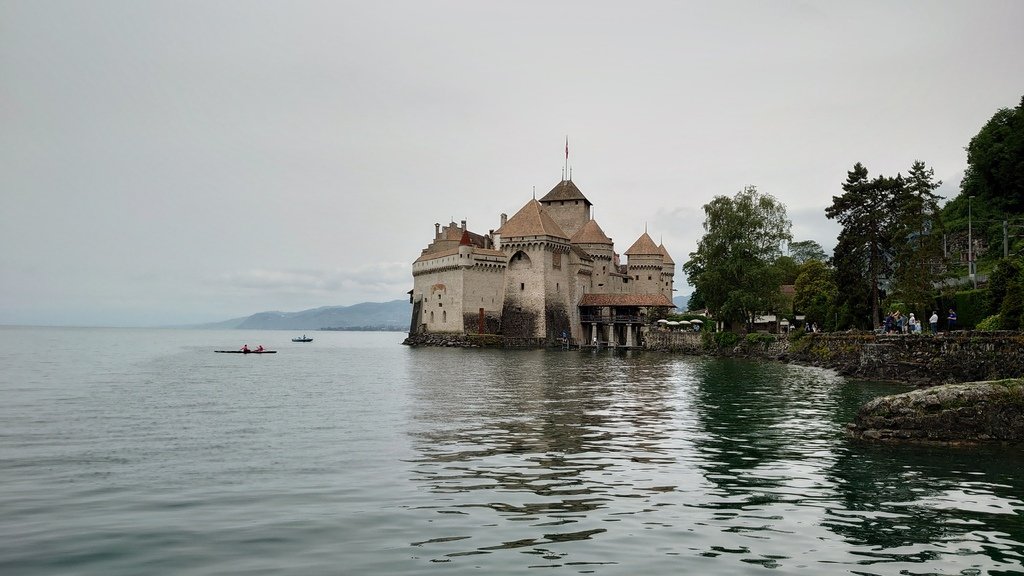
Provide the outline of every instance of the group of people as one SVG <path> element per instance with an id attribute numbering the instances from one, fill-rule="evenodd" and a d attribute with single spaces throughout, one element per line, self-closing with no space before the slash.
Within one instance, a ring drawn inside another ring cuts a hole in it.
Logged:
<path id="1" fill-rule="evenodd" d="M 883 326 L 884 333 L 889 333 L 918 334 L 922 332 L 922 324 L 920 320 L 916 318 L 914 313 L 910 313 L 908 318 L 904 318 L 902 314 L 899 310 L 895 310 L 886 316 Z M 953 331 L 956 327 L 957 315 L 954 309 L 950 308 L 947 317 L 947 325 L 949 331 Z M 928 320 L 932 334 L 938 333 L 938 326 L 939 318 L 936 310 L 932 314 Z"/>
<path id="2" fill-rule="evenodd" d="M 260 345 L 254 350 L 249 348 L 247 344 L 244 344 L 241 350 L 243 353 L 258 352 L 263 352 L 265 348 L 261 345 Z"/>

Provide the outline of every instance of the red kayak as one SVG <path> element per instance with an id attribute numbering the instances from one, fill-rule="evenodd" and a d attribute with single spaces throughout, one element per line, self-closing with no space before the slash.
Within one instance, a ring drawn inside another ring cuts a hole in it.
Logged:
<path id="1" fill-rule="evenodd" d="M 256 350 L 216 350 L 215 353 L 227 353 L 250 354 L 270 354 L 277 353 L 277 351 L 269 350 L 264 350 L 260 351 Z"/>

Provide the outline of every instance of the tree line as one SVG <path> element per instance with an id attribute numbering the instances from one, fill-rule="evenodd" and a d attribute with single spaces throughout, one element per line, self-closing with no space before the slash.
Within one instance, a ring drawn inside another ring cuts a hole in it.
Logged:
<path id="1" fill-rule="evenodd" d="M 1024 330 L 1024 96 L 1017 107 L 998 110 L 966 147 L 968 165 L 957 196 L 944 204 L 936 192 L 942 184 L 924 161 L 914 160 L 905 174 L 872 175 L 860 161 L 852 166 L 824 214 L 842 226 L 830 258 L 814 240 L 794 241 L 785 205 L 751 185 L 732 196 L 718 196 L 705 206 L 704 236 L 682 267 L 694 289 L 688 308 L 705 309 L 730 330 L 751 330 L 758 315 L 771 314 L 782 317 L 802 316 L 826 330 L 878 329 L 887 311 L 916 312 L 923 321 L 934 311 L 958 308 L 968 327 Z M 793 285 L 791 294 L 782 293 L 782 285 Z"/>

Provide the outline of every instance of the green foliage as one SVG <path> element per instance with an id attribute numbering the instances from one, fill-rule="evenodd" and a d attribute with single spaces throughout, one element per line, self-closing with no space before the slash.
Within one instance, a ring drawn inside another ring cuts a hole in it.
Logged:
<path id="1" fill-rule="evenodd" d="M 900 214 L 891 207 L 899 205 L 898 199 L 905 189 L 902 177 L 893 178 L 882 176 L 869 180 L 867 170 L 859 161 L 848 174 L 847 180 L 842 185 L 843 195 L 834 196 L 832 205 L 826 208 L 826 217 L 835 219 L 843 226 L 836 251 L 838 256 L 842 247 L 842 257 L 835 260 L 836 268 L 845 267 L 844 274 L 853 276 L 863 275 L 869 287 L 870 310 L 872 327 L 877 327 L 880 319 L 880 304 L 879 279 L 889 273 L 894 240 L 892 232 L 898 227 Z"/>
<path id="2" fill-rule="evenodd" d="M 892 292 L 915 309 L 923 308 L 930 301 L 934 291 L 934 284 L 943 269 L 944 258 L 942 240 L 943 223 L 938 205 L 939 196 L 933 193 L 942 183 L 934 179 L 934 169 L 928 168 L 922 161 L 914 161 L 906 179 L 904 188 L 897 193 L 897 211 L 899 215 L 894 231 L 894 247 Z"/>
<path id="3" fill-rule="evenodd" d="M 992 272 L 989 277 L 988 290 L 988 296 L 986 302 L 986 311 L 990 314 L 997 314 L 1001 308 L 1004 297 L 1005 298 L 1008 286 L 1012 282 L 1019 282 L 1024 281 L 1024 276 L 1022 276 L 1022 267 L 1018 260 L 1011 258 L 1007 259 L 1005 258 L 1000 260 Z"/>
<path id="4" fill-rule="evenodd" d="M 777 258 L 774 263 L 775 272 L 778 278 L 780 284 L 793 284 L 799 272 L 800 266 L 794 258 L 784 255 Z"/>
<path id="5" fill-rule="evenodd" d="M 773 335 L 765 333 L 750 333 L 745 336 L 745 341 L 748 346 L 755 347 L 759 346 L 764 347 L 776 341 L 775 337 Z"/>
<path id="6" fill-rule="evenodd" d="M 827 328 L 836 329 L 832 324 L 835 316 L 834 311 L 835 303 L 838 296 L 838 289 L 835 282 L 833 272 L 823 262 L 815 260 L 809 260 L 802 265 L 796 279 L 795 286 L 794 308 L 806 316 L 805 321 L 816 323 Z"/>
<path id="7" fill-rule="evenodd" d="M 967 158 L 968 166 L 961 183 L 961 195 L 965 197 L 974 195 L 983 202 L 1004 212 L 1019 213 L 1024 212 L 1024 96 L 1016 108 L 999 109 L 972 139 L 967 147 Z"/>
<path id="8" fill-rule="evenodd" d="M 979 322 L 988 316 L 986 302 L 986 290 L 969 290 L 967 291 L 956 292 L 954 300 L 955 303 L 954 308 L 957 313 L 957 327 L 968 328 L 974 327 Z"/>
<path id="9" fill-rule="evenodd" d="M 1000 328 L 1004 330 L 1013 330 L 1024 329 L 1024 283 L 1016 281 L 1008 283 L 1005 296 L 1002 302 L 999 314 L 1000 320 Z"/>
<path id="10" fill-rule="evenodd" d="M 993 331 L 1001 329 L 1001 320 L 999 315 L 995 314 L 987 317 L 975 325 L 975 329 L 983 331 Z"/>
<path id="11" fill-rule="evenodd" d="M 774 265 L 781 253 L 782 244 L 789 241 L 791 224 L 786 215 L 785 207 L 772 196 L 760 194 L 755 187 L 749 186 L 732 197 L 718 196 L 704 206 L 706 217 L 704 224 L 705 233 L 683 268 L 690 282 L 702 296 L 703 302 L 713 316 L 729 325 L 739 322 L 749 323 L 756 313 L 774 310 L 778 306 L 780 278 L 779 271 Z"/>
<path id="12" fill-rule="evenodd" d="M 741 337 L 737 334 L 729 331 L 723 332 L 715 332 L 713 338 L 715 345 L 719 348 L 734 348 Z"/>
<path id="13" fill-rule="evenodd" d="M 828 258 L 824 250 L 818 242 L 811 240 L 804 240 L 806 241 L 791 242 L 788 247 L 790 255 L 798 265 L 802 265 L 812 260 L 816 260 L 824 263 Z"/>

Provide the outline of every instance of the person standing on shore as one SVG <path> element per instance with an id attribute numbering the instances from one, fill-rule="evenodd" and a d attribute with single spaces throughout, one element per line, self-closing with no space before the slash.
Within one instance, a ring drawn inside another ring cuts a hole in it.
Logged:
<path id="1" fill-rule="evenodd" d="M 932 334 L 937 334 L 937 330 L 938 320 L 937 311 L 933 311 L 933 313 L 929 319 L 930 327 Z"/>

